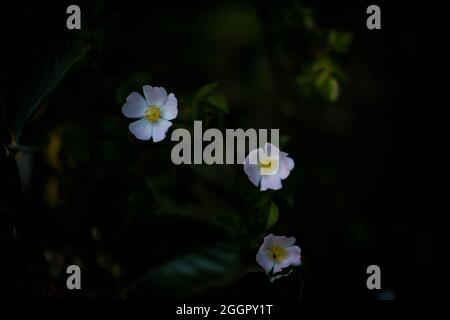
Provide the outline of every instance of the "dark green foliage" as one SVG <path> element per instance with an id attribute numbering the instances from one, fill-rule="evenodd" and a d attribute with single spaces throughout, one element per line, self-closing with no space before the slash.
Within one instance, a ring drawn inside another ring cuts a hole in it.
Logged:
<path id="1" fill-rule="evenodd" d="M 30 57 L 30 64 L 26 70 L 28 73 L 22 75 L 22 81 L 19 86 L 19 90 L 10 93 L 12 96 L 5 94 L 8 104 L 6 107 L 9 124 L 12 133 L 17 141 L 20 136 L 25 124 L 43 103 L 48 94 L 61 82 L 68 71 L 74 65 L 86 54 L 87 46 L 80 42 L 58 42 L 47 48 L 42 49 Z"/>
<path id="2" fill-rule="evenodd" d="M 127 2 L 85 1 L 82 6 L 83 26 L 80 32 L 67 32 L 64 19 L 54 20 L 65 8 L 34 3 L 26 10 L 0 11 L 0 31 L 20 20 L 24 31 L 1 40 L 6 57 L 0 60 L 0 240 L 2 251 L 1 286 L 6 295 L 61 298 L 173 298 L 275 300 L 297 301 L 302 297 L 374 297 L 364 287 L 366 265 L 378 262 L 391 271 L 384 283 L 408 297 L 418 293 L 406 276 L 395 283 L 393 274 L 402 274 L 405 268 L 399 261 L 409 261 L 411 270 L 420 270 L 431 244 L 420 222 L 409 226 L 409 220 L 397 214 L 403 209 L 392 204 L 392 136 L 394 101 L 403 99 L 395 89 L 399 80 L 391 77 L 400 60 L 390 54 L 403 42 L 397 34 L 368 37 L 362 25 L 362 9 L 310 2 L 238 1 L 223 1 L 205 4 L 182 3 L 178 8 L 168 1 L 149 6 Z M 201 120 L 204 128 L 280 129 L 280 146 L 295 160 L 295 167 L 279 191 L 262 192 L 248 180 L 241 165 L 173 165 L 170 156 L 173 145 L 169 135 L 177 128 L 192 130 L 194 120 Z M 141 93 L 143 85 L 163 86 L 177 97 L 179 113 L 163 142 L 137 141 L 127 129 L 131 121 L 120 113 L 127 96 L 134 91 Z M 271 283 L 254 258 L 267 233 L 296 237 L 302 252 L 302 265 Z M 80 263 L 83 271 L 83 290 L 74 294 L 65 288 L 65 266 Z M 22 155 L 28 156 L 26 166 L 19 170 L 18 162 Z M 30 184 L 26 187 L 19 182 L 26 172 Z M 38 20 L 43 28 L 34 28 Z"/>
<path id="3" fill-rule="evenodd" d="M 125 298 L 132 297 L 157 296 L 161 298 L 175 297 L 180 298 L 200 292 L 208 288 L 210 285 L 223 283 L 228 278 L 234 274 L 238 265 L 238 257 L 235 249 L 224 243 L 218 243 L 178 256 L 171 260 L 159 266 L 148 271 L 145 275 L 123 291 L 120 296 Z"/>

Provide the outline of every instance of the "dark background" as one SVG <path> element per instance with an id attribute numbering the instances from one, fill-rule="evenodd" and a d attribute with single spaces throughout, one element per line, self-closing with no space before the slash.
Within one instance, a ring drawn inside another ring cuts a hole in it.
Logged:
<path id="1" fill-rule="evenodd" d="M 119 296 L 148 273 L 147 281 L 127 295 L 131 297 L 196 298 L 228 299 L 237 297 L 297 299 L 302 291 L 302 298 L 434 298 L 448 296 L 445 287 L 445 225 L 439 220 L 443 211 L 438 201 L 445 191 L 430 180 L 441 176 L 435 151 L 441 128 L 437 123 L 438 94 L 445 89 L 434 73 L 443 67 L 437 31 L 439 9 L 410 4 L 377 2 L 382 12 L 382 30 L 368 30 L 365 26 L 369 2 L 289 1 L 146 2 L 81 1 L 82 31 L 67 31 L 65 10 L 70 3 L 47 4 L 40 3 L 0 4 L 0 76 L 1 138 L 8 151 L 3 153 L 0 171 L 1 197 L 1 295 L 7 297 L 110 298 Z M 170 133 L 162 143 L 140 142 L 132 138 L 120 109 L 130 91 L 140 91 L 143 84 L 163 86 L 178 97 L 180 114 L 172 127 L 191 127 L 193 119 L 204 120 L 204 126 L 223 128 L 280 128 L 282 148 L 294 158 L 296 166 L 280 192 L 257 193 L 239 166 L 174 166 L 170 161 Z M 271 287 L 265 278 L 245 273 L 259 269 L 253 258 L 264 234 L 295 235 L 304 259 L 300 270 Z M 205 252 L 207 258 L 219 256 L 220 268 L 193 269 L 193 278 L 177 278 L 174 269 L 157 269 L 190 253 Z M 302 87 L 299 82 L 315 81 L 309 71 L 319 59 L 328 59 L 338 70 L 330 76 L 339 86 L 339 95 L 335 100 L 329 87 Z M 229 113 L 203 102 L 196 109 L 195 98 L 202 86 L 217 82 L 216 91 L 226 99 Z M 65 266 L 74 263 L 83 266 L 83 289 L 78 293 L 65 290 Z M 64 69 L 65 61 L 76 61 L 48 95 L 40 90 L 53 75 L 45 63 Z M 367 265 L 381 266 L 383 291 L 368 291 L 365 285 Z M 266 206 L 274 201 L 279 209 L 278 223 L 266 230 Z M 352 41 L 336 49 L 328 38 L 332 32 L 349 34 Z M 30 105 L 38 105 L 27 118 Z M 33 103 L 43 94 L 42 102 Z"/>

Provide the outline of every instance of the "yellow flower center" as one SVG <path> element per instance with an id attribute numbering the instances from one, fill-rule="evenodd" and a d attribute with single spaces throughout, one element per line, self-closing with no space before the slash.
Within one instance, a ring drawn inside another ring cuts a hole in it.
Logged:
<path id="1" fill-rule="evenodd" d="M 287 250 L 284 248 L 279 246 L 275 246 L 271 248 L 269 252 L 270 258 L 272 260 L 277 263 L 279 263 L 283 261 L 287 256 Z"/>
<path id="2" fill-rule="evenodd" d="M 264 156 L 260 158 L 258 165 L 260 172 L 261 175 L 274 175 L 278 172 L 279 162 L 275 157 L 268 156 Z"/>
<path id="3" fill-rule="evenodd" d="M 265 158 L 267 159 L 262 159 L 259 164 L 260 169 L 261 168 L 270 169 L 272 165 L 272 160 L 269 158 Z"/>
<path id="4" fill-rule="evenodd" d="M 160 118 L 160 111 L 159 107 L 155 106 L 149 106 L 146 111 L 145 113 L 145 117 L 149 122 L 153 123 L 159 120 Z"/>

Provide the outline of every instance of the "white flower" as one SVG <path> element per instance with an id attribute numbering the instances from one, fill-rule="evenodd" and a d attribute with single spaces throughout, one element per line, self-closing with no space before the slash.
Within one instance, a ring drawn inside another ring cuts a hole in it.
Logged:
<path id="1" fill-rule="evenodd" d="M 259 250 L 256 256 L 256 260 L 259 264 L 271 278 L 271 280 L 278 278 L 275 274 L 280 272 L 285 268 L 292 266 L 299 266 L 301 263 L 301 250 L 299 246 L 294 245 L 296 241 L 295 237 L 275 236 L 273 234 L 269 234 L 264 239 L 264 241 Z"/>
<path id="2" fill-rule="evenodd" d="M 285 179 L 289 176 L 290 172 L 294 167 L 294 161 L 289 157 L 287 153 L 282 152 L 272 144 L 266 143 L 264 148 L 259 148 L 252 151 L 245 160 L 244 165 L 244 170 L 251 182 L 256 186 L 260 186 L 260 190 L 264 191 L 268 189 L 278 190 L 282 188 L 281 180 Z"/>
<path id="3" fill-rule="evenodd" d="M 173 93 L 168 95 L 166 90 L 162 87 L 152 87 L 146 84 L 143 88 L 145 99 L 138 92 L 133 92 L 127 97 L 126 102 L 122 108 L 122 112 L 127 118 L 141 118 L 130 124 L 129 129 L 137 139 L 144 140 L 149 140 L 153 137 L 153 142 L 158 142 L 164 139 L 169 128 L 172 124 L 169 120 L 175 119 L 178 113 L 177 100 Z"/>

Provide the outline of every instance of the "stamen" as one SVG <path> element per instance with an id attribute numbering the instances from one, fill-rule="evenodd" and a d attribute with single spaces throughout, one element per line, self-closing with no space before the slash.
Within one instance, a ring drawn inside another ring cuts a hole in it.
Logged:
<path id="1" fill-rule="evenodd" d="M 160 111 L 159 107 L 155 106 L 149 106 L 145 113 L 145 117 L 147 120 L 148 121 L 152 123 L 157 122 L 160 118 Z"/>

